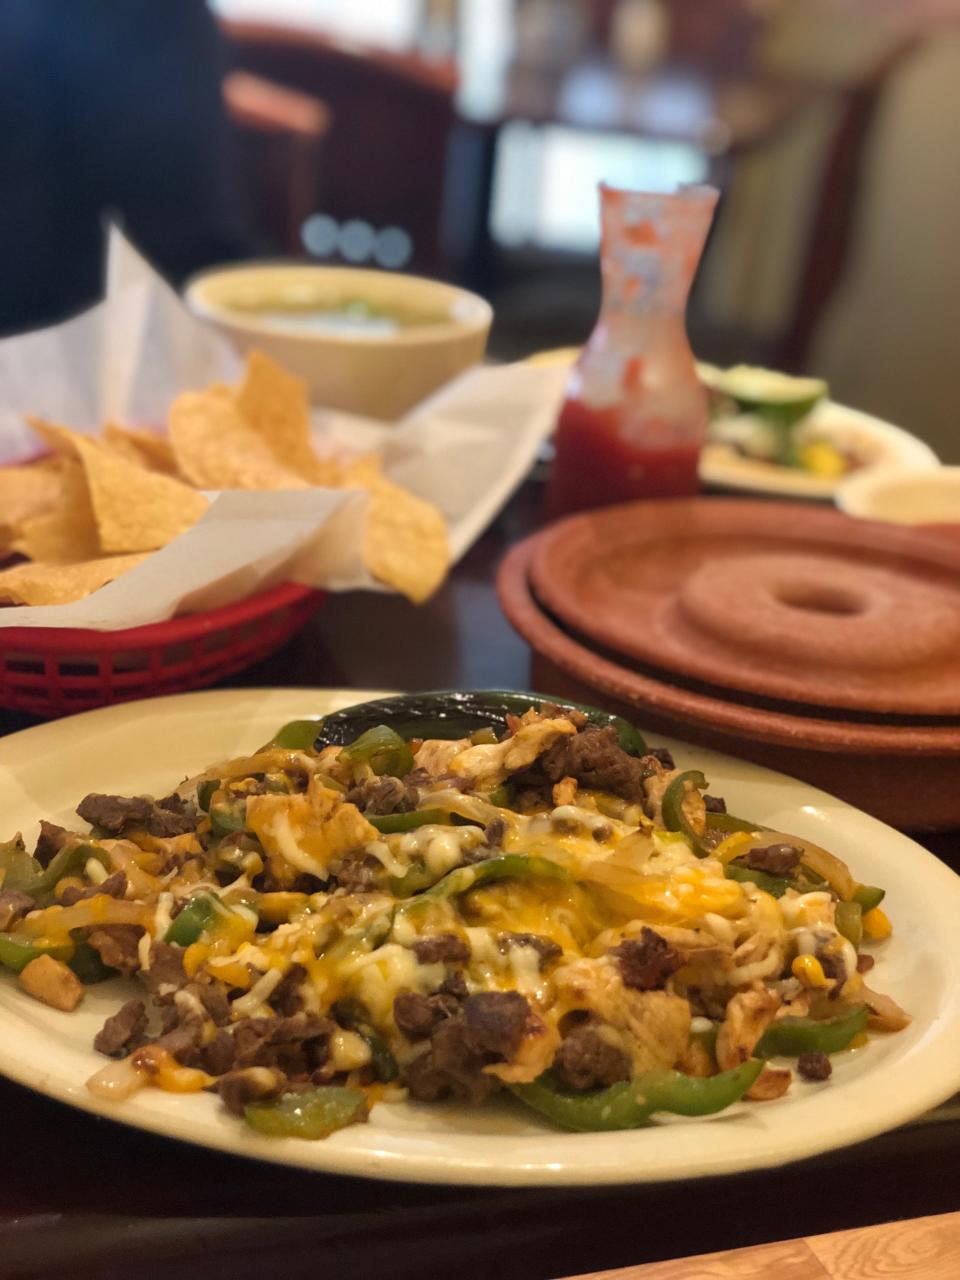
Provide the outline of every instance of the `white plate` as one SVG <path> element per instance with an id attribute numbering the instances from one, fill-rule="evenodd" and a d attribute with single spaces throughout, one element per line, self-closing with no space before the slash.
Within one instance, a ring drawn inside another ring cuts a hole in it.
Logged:
<path id="1" fill-rule="evenodd" d="M 812 431 L 840 447 L 852 447 L 871 459 L 854 474 L 861 476 L 882 468 L 904 471 L 936 466 L 939 460 L 927 444 L 903 429 L 873 416 L 829 401 L 822 402 L 807 420 Z M 729 445 L 710 442 L 701 455 L 699 471 L 703 484 L 730 490 L 772 494 L 800 498 L 830 500 L 844 477 L 821 477 L 801 469 L 764 463 L 741 455 Z"/>
<path id="2" fill-rule="evenodd" d="M 713 1120 L 678 1120 L 627 1133 L 566 1134 L 544 1127 L 510 1105 L 473 1111 L 452 1106 L 378 1105 L 368 1124 L 343 1130 L 324 1141 L 272 1140 L 252 1133 L 207 1095 L 179 1096 L 148 1089 L 116 1106 L 97 1100 L 83 1083 L 104 1061 L 90 1047 L 94 1032 L 120 1001 L 123 983 L 94 988 L 76 1014 L 63 1015 L 26 997 L 10 979 L 0 979 L 0 1073 L 73 1106 L 135 1127 L 237 1154 L 317 1170 L 372 1177 L 453 1183 L 532 1185 L 626 1183 L 695 1177 L 773 1166 L 855 1142 L 901 1124 L 943 1101 L 960 1085 L 960 958 L 955 935 L 960 913 L 960 878 L 910 840 L 827 794 L 762 768 L 671 742 L 679 765 L 705 769 L 715 794 L 725 795 L 732 810 L 814 839 L 850 861 L 857 878 L 886 886 L 896 932 L 875 969 L 875 985 L 904 1005 L 915 1017 L 908 1030 L 836 1059 L 833 1079 L 826 1087 L 795 1083 L 787 1098 L 759 1105 L 743 1104 Z M 40 815 L 66 822 L 85 792 L 159 793 L 216 759 L 252 750 L 288 719 L 317 715 L 373 695 L 361 691 L 223 690 L 157 699 L 91 712 L 12 735 L 0 742 L 0 808 L 6 829 L 33 839 Z"/>

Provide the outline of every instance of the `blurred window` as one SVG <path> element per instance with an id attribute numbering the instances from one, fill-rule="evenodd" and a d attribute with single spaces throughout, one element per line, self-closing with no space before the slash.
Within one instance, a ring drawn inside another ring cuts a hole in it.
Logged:
<path id="1" fill-rule="evenodd" d="M 491 226 L 494 239 L 506 247 L 532 246 L 541 249 L 593 253 L 599 240 L 597 184 L 602 183 L 652 191 L 672 191 L 681 183 L 701 182 L 707 178 L 707 160 L 700 149 L 680 142 L 654 141 L 619 133 L 583 131 L 558 125 L 538 126 L 517 120 L 502 127 L 495 170 Z"/>
<path id="2" fill-rule="evenodd" d="M 420 6 L 417 0 L 210 0 L 211 8 L 225 19 L 233 21 L 262 21 L 277 25 L 286 25 L 329 32 L 342 38 L 363 41 L 385 48 L 401 50 L 410 48 L 416 40 Z"/>

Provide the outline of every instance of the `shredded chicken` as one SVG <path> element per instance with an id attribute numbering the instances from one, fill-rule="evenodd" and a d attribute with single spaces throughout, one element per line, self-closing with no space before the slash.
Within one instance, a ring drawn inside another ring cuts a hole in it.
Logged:
<path id="1" fill-rule="evenodd" d="M 871 1012 L 868 1028 L 874 1030 L 892 1032 L 901 1030 L 908 1026 L 911 1019 L 892 998 L 887 995 L 875 992 L 864 985 L 861 995 Z"/>
<path id="2" fill-rule="evenodd" d="M 471 745 L 468 738 L 453 740 L 424 740 L 414 756 L 416 768 L 425 770 L 436 778 L 448 772 L 451 760 Z"/>
<path id="3" fill-rule="evenodd" d="M 725 1018 L 718 1033 L 716 1051 L 717 1061 L 722 1070 L 729 1070 L 739 1066 L 750 1058 L 761 1037 L 776 1015 L 781 1003 L 779 995 L 767 989 L 759 988 L 734 995 L 728 1003 Z M 792 1076 L 789 1070 L 766 1066 L 746 1096 L 754 1100 L 768 1100 L 782 1095 L 788 1089 Z"/>
<path id="4" fill-rule="evenodd" d="M 689 1002 L 661 990 L 637 991 L 624 987 L 618 969 L 606 960 L 579 959 L 562 966 L 553 975 L 560 1005 L 566 1009 L 585 1008 L 596 1014 L 601 1021 L 626 1032 L 625 1045 L 631 1056 L 634 1074 L 673 1067 L 685 1052 L 689 1039 L 691 1016 Z"/>
<path id="5" fill-rule="evenodd" d="M 657 825 L 662 825 L 662 803 L 664 795 L 673 780 L 681 774 L 681 770 L 665 770 L 657 763 L 656 771 L 644 780 L 644 789 L 651 817 Z M 685 816 L 696 833 L 701 836 L 706 829 L 706 810 L 702 795 L 699 790 L 687 783 L 682 807 Z"/>
<path id="6" fill-rule="evenodd" d="M 552 787 L 552 801 L 555 806 L 571 805 L 576 802 L 578 784 L 575 778 L 567 776 L 563 778 Z"/>
<path id="7" fill-rule="evenodd" d="M 246 822 L 258 837 L 268 857 L 273 875 L 279 885 L 290 888 L 300 873 L 313 874 L 325 880 L 330 865 L 336 858 L 379 838 L 379 833 L 360 813 L 355 805 L 344 802 L 341 793 L 325 786 L 315 777 L 304 794 L 267 794 L 250 797 L 247 802 Z"/>
<path id="8" fill-rule="evenodd" d="M 562 737 L 576 734 L 576 727 L 567 718 L 554 718 L 522 725 L 514 735 L 502 742 L 468 747 L 455 755 L 448 765 L 451 772 L 469 779 L 482 788 L 489 788 L 497 785 L 511 774 L 528 767 Z"/>

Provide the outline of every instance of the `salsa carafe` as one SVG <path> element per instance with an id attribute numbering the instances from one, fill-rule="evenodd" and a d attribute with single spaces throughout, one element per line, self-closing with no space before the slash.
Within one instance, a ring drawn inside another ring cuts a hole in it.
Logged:
<path id="1" fill-rule="evenodd" d="M 548 492 L 548 511 L 553 516 L 643 497 L 682 496 L 698 491 L 697 464 L 708 424 L 707 396 L 697 376 L 683 316 L 689 290 L 707 235 L 719 193 L 707 186 L 688 187 L 670 195 L 619 190 L 604 185 L 600 187 L 602 302 L 597 324 L 571 374 L 555 437 L 556 452 Z"/>

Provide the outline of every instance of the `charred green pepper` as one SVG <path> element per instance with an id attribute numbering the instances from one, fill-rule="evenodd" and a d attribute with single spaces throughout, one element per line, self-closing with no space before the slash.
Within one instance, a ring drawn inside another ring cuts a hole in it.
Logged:
<path id="1" fill-rule="evenodd" d="M 507 714 L 520 716 L 531 708 L 554 704 L 562 710 L 581 711 L 590 722 L 600 727 L 612 726 L 616 731 L 619 745 L 629 754 L 638 757 L 647 753 L 646 743 L 638 729 L 623 718 L 593 707 L 536 693 L 496 690 L 475 691 L 436 691 L 385 698 L 343 709 L 325 718 L 320 727 L 316 746 L 345 744 L 372 726 L 389 723 L 402 738 L 468 738 L 479 729 L 489 725 L 497 734 L 505 731 Z"/>
<path id="2" fill-rule="evenodd" d="M 528 879 L 549 879 L 569 882 L 572 878 L 569 872 L 558 864 L 543 858 L 518 854 L 507 854 L 452 870 L 424 892 L 402 905 L 397 911 L 408 910 L 430 902 L 444 900 L 467 892 L 484 884 L 507 878 Z"/>
<path id="3" fill-rule="evenodd" d="M 762 1061 L 753 1059 L 732 1070 L 708 1077 L 691 1077 L 675 1071 L 649 1073 L 595 1092 L 579 1093 L 561 1089 L 548 1073 L 532 1083 L 507 1086 L 518 1099 L 561 1127 L 582 1132 L 625 1130 L 642 1126 L 658 1111 L 695 1117 L 709 1115 L 725 1109 L 740 1099 L 754 1083 L 763 1068 Z"/>
<path id="4" fill-rule="evenodd" d="M 36 940 L 32 940 L 9 933 L 0 933 L 0 965 L 19 973 L 33 960 L 43 955 L 48 955 L 61 960 L 68 960 L 74 952 L 73 942 L 59 942 L 51 944 L 38 944 Z"/>
<path id="5" fill-rule="evenodd" d="M 25 891 L 25 887 L 42 874 L 42 868 L 38 862 L 27 853 L 21 837 L 18 835 L 15 839 L 0 844 L 0 885 L 3 889 Z"/>
<path id="6" fill-rule="evenodd" d="M 438 809 L 426 809 L 386 815 L 366 815 L 367 821 L 383 834 L 391 834 L 409 831 L 424 825 L 433 824 L 450 824 L 450 815 L 447 811 Z"/>
<path id="7" fill-rule="evenodd" d="M 321 724 L 320 720 L 301 719 L 289 722 L 280 728 L 272 739 L 259 750 L 263 751 L 276 748 L 308 751 L 312 750 Z"/>
<path id="8" fill-rule="evenodd" d="M 858 885 L 852 900 L 859 905 L 863 915 L 880 905 L 885 896 L 885 890 L 876 886 Z"/>
<path id="9" fill-rule="evenodd" d="M 366 1096 L 358 1090 L 335 1086 L 321 1086 L 298 1092 L 284 1094 L 274 1100 L 247 1104 L 244 1112 L 246 1121 L 256 1132 L 275 1137 L 295 1137 L 305 1139 L 320 1139 L 341 1128 L 365 1119 L 368 1110 Z"/>
<path id="10" fill-rule="evenodd" d="M 199 808 L 205 812 L 209 810 L 210 805 L 213 795 L 219 790 L 221 785 L 219 779 L 206 779 L 197 784 L 197 803 Z"/>
<path id="11" fill-rule="evenodd" d="M 862 909 L 859 903 L 855 901 L 840 901 L 836 904 L 835 913 L 835 922 L 837 931 L 851 942 L 856 950 L 860 947 L 863 935 L 862 920 Z"/>
<path id="12" fill-rule="evenodd" d="M 224 798 L 227 793 L 221 792 L 216 793 L 220 798 L 211 800 L 209 804 L 209 816 L 213 835 L 224 836 L 244 831 L 246 825 L 246 799 L 242 797 L 232 799 Z"/>
<path id="13" fill-rule="evenodd" d="M 698 857 L 708 856 L 709 852 L 692 826 L 684 810 L 683 803 L 687 794 L 687 783 L 697 790 L 705 790 L 708 784 L 703 772 L 696 770 L 689 770 L 681 773 L 670 782 L 665 791 L 661 803 L 661 810 L 664 828 L 669 831 L 679 832 L 685 837 Z"/>
<path id="14" fill-rule="evenodd" d="M 81 931 L 74 931 L 75 949 L 72 955 L 67 961 L 68 966 L 84 985 L 93 985 L 117 976 L 118 971 L 106 965 L 99 952 L 80 936 Z"/>
<path id="15" fill-rule="evenodd" d="M 833 1018 L 822 1020 L 788 1017 L 775 1020 L 763 1035 L 755 1051 L 761 1057 L 776 1056 L 796 1056 L 808 1052 L 834 1053 L 847 1049 L 854 1038 L 866 1030 L 870 1010 L 863 1004 L 854 1006 Z"/>
<path id="16" fill-rule="evenodd" d="M 81 842 L 67 844 L 57 852 L 46 868 L 29 881 L 20 886 L 22 891 L 37 899 L 41 899 L 52 893 L 60 880 L 64 877 L 82 872 L 88 860 L 93 859 L 106 867 L 110 866 L 108 852 L 95 845 Z"/>
<path id="17" fill-rule="evenodd" d="M 753 869 L 736 860 L 725 865 L 724 874 L 726 878 L 740 882 L 752 882 L 760 889 L 777 898 L 781 897 L 788 889 L 794 887 L 794 883 L 791 879 L 760 870 Z"/>
<path id="18" fill-rule="evenodd" d="M 411 749 L 401 736 L 386 725 L 380 724 L 367 730 L 341 750 L 337 758 L 338 762 L 351 767 L 358 764 L 367 764 L 377 776 L 403 777 L 414 769 L 414 761 Z"/>
<path id="19" fill-rule="evenodd" d="M 385 1040 L 370 1022 L 367 1010 L 357 999 L 345 999 L 336 1002 L 332 1007 L 333 1015 L 342 1027 L 359 1035 L 367 1044 L 371 1054 L 370 1065 L 377 1080 L 383 1082 L 390 1082 L 397 1078 L 399 1070 L 396 1060 Z"/>
<path id="20" fill-rule="evenodd" d="M 198 941 L 217 918 L 227 915 L 229 909 L 211 894 L 203 893 L 195 895 L 173 920 L 164 937 L 164 941 L 186 947 Z"/>

